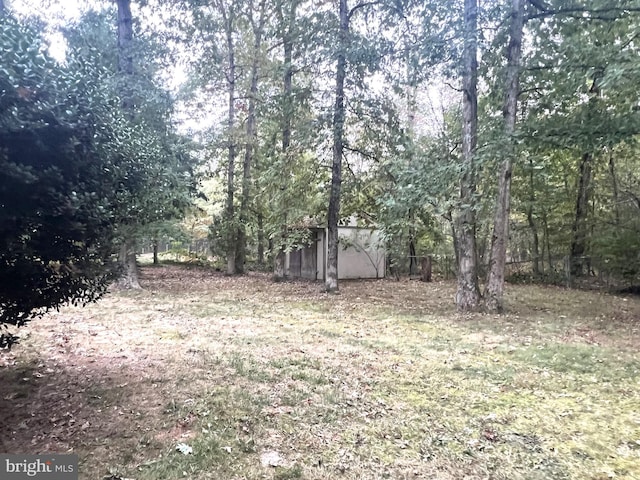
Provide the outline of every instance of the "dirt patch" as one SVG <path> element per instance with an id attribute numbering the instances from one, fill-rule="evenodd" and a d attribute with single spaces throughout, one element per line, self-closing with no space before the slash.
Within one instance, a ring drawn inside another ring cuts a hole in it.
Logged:
<path id="1" fill-rule="evenodd" d="M 75 346 L 70 346 L 68 336 L 51 333 L 49 346 L 37 351 L 28 347 L 19 353 L 21 360 L 14 360 L 0 371 L 0 422 L 3 426 L 2 451 L 10 453 L 70 452 L 89 447 L 110 451 L 115 459 L 133 447 L 148 433 L 159 426 L 155 423 L 148 424 L 147 419 L 158 416 L 165 406 L 161 389 L 154 389 L 151 379 L 160 366 L 155 362 L 139 358 L 133 352 L 115 351 L 109 354 L 98 354 L 86 348 L 86 338 L 74 337 Z"/>

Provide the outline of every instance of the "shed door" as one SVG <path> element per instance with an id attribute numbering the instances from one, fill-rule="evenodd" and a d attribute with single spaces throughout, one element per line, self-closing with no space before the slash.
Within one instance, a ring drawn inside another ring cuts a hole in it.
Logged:
<path id="1" fill-rule="evenodd" d="M 314 238 L 314 242 L 309 246 L 301 250 L 301 276 L 306 279 L 317 280 L 317 266 L 316 262 L 317 256 L 317 243 Z"/>
<path id="2" fill-rule="evenodd" d="M 293 277 L 301 277 L 302 265 L 302 250 L 296 250 L 291 252 L 290 252 L 289 275 Z"/>

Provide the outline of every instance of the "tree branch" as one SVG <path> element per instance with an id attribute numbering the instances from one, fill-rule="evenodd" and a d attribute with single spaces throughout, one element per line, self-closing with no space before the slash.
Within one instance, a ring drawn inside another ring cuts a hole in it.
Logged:
<path id="1" fill-rule="evenodd" d="M 356 11 L 363 8 L 371 6 L 378 5 L 382 3 L 380 0 L 375 0 L 377 1 L 372 1 L 360 3 L 354 6 L 349 12 L 347 16 L 349 22 L 351 18 Z"/>
<path id="2" fill-rule="evenodd" d="M 350 152 L 359 154 L 366 158 L 367 158 L 376 162 L 376 163 L 379 162 L 379 158 L 373 155 L 363 151 L 357 148 L 351 147 L 345 144 L 343 147 L 344 149 L 349 151 Z"/>
<path id="3" fill-rule="evenodd" d="M 542 12 L 527 16 L 527 20 L 542 18 L 555 15 L 566 15 L 585 20 L 604 20 L 608 21 L 615 20 L 622 14 L 629 13 L 640 13 L 640 7 L 614 7 L 595 9 L 590 9 L 581 7 L 567 8 L 561 8 L 556 10 L 552 10 L 543 3 L 537 0 L 530 0 L 528 1 Z M 591 14 L 587 17 L 575 15 L 585 13 Z"/>

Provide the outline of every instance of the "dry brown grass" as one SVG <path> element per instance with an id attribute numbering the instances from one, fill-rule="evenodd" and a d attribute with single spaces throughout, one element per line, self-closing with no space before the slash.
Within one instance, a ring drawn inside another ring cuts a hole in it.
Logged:
<path id="1" fill-rule="evenodd" d="M 637 299 L 544 287 L 508 286 L 508 315 L 455 314 L 452 302 L 454 284 L 378 281 L 343 282 L 339 295 L 326 295 L 319 284 L 302 282 L 271 283 L 265 274 L 230 278 L 210 270 L 167 266 L 143 269 L 144 292 L 115 292 L 88 308 L 67 308 L 38 320 L 22 333 L 24 340 L 13 352 L 0 355 L 0 451 L 25 453 L 74 451 L 81 456 L 81 478 L 123 477 L 139 479 L 335 479 L 462 479 L 574 479 L 640 478 L 640 362 L 636 353 L 640 342 L 640 303 Z M 193 455 L 183 455 L 174 449 L 179 442 L 193 447 Z"/>

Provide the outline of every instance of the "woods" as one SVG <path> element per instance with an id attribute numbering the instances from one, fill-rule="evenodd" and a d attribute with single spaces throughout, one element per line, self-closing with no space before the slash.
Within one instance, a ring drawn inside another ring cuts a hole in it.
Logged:
<path id="1" fill-rule="evenodd" d="M 587 280 L 622 287 L 636 284 L 640 273 L 640 179 L 638 175 L 638 43 L 634 29 L 640 15 L 640 3 L 601 1 L 440 1 L 312 2 L 308 0 L 244 1 L 106 2 L 87 7 L 76 20 L 52 22 L 23 13 L 36 1 L 16 0 L 3 6 L 2 37 L 4 44 L 2 134 L 4 284 L 21 274 L 26 278 L 2 298 L 2 322 L 21 323 L 44 309 L 78 298 L 94 299 L 117 274 L 122 286 L 136 287 L 136 251 L 150 242 L 157 246 L 159 237 L 182 244 L 207 237 L 210 252 L 205 258 L 232 275 L 267 266 L 277 279 L 288 276 L 285 254 L 310 244 L 309 227 L 328 228 L 326 291 L 338 291 L 339 226 L 353 218 L 359 225 L 381 229 L 389 270 L 414 277 L 421 258 L 430 258 L 435 273 L 457 276 L 456 306 L 460 310 L 502 311 L 505 278 L 571 285 Z M 42 189 L 53 216 L 47 217 L 40 199 L 18 205 L 13 200 L 28 191 Z M 51 56 L 51 31 L 63 36 L 62 53 Z M 37 237 L 55 241 L 55 255 L 34 244 Z M 92 159 L 91 167 L 72 163 L 83 156 Z M 49 282 L 44 290 L 29 286 L 35 281 Z"/>
<path id="2" fill-rule="evenodd" d="M 220 479 L 535 478 L 567 479 L 640 478 L 640 359 L 640 105 L 640 0 L 60 0 L 0 0 L 0 455 L 71 454 L 77 462 L 78 479 Z M 0 478 L 19 463 L 0 460 Z"/>

